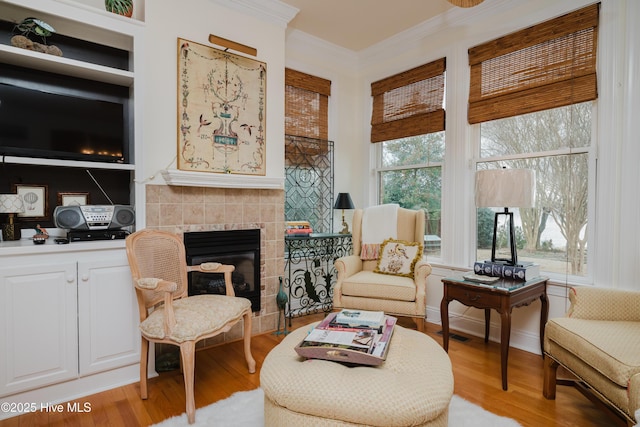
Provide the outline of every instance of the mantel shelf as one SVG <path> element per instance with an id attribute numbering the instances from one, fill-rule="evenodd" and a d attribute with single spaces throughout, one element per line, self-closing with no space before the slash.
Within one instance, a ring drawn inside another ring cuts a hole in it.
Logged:
<path id="1" fill-rule="evenodd" d="M 272 177 L 232 174 L 224 174 L 204 172 L 184 171 L 172 169 L 160 172 L 168 185 L 222 188 L 251 189 L 284 189 L 284 177 Z"/>

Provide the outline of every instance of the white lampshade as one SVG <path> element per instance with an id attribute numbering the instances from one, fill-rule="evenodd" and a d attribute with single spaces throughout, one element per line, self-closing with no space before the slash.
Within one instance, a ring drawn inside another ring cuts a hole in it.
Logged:
<path id="1" fill-rule="evenodd" d="M 517 207 L 526 208 L 535 206 L 536 182 L 535 171 L 528 169 L 506 169 L 501 169 L 481 170 L 476 172 L 475 201 L 477 207 Z"/>
<path id="2" fill-rule="evenodd" d="M 25 212 L 24 206 L 24 202 L 22 196 L 15 194 L 0 194 L 0 213 L 21 213 Z"/>

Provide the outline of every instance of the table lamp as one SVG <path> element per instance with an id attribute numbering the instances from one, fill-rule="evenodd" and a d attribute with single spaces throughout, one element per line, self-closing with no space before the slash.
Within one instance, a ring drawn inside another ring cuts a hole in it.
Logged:
<path id="1" fill-rule="evenodd" d="M 503 263 L 507 265 L 518 265 L 514 225 L 513 224 L 513 213 L 509 211 L 509 207 L 527 208 L 535 206 L 535 189 L 536 179 L 534 170 L 526 169 L 504 169 L 481 170 L 476 172 L 475 193 L 475 202 L 477 207 L 504 207 L 504 211 L 495 213 L 493 234 L 491 263 Z M 499 219 L 502 214 L 509 225 L 509 231 L 508 235 L 510 248 L 511 258 L 496 258 L 496 238 Z"/>
<path id="2" fill-rule="evenodd" d="M 14 214 L 25 212 L 23 199 L 20 195 L 14 194 L 0 194 L 0 213 L 8 214 L 8 222 L 2 224 L 2 237 L 4 241 L 20 240 L 21 236 L 20 228 L 14 222 Z"/>
<path id="3" fill-rule="evenodd" d="M 342 223 L 343 229 L 338 233 L 343 234 L 349 234 L 348 225 L 345 220 L 344 211 L 346 209 L 354 209 L 355 207 L 349 194 L 350 193 L 339 193 L 337 197 L 335 205 L 334 204 L 334 209 L 342 209 Z"/>

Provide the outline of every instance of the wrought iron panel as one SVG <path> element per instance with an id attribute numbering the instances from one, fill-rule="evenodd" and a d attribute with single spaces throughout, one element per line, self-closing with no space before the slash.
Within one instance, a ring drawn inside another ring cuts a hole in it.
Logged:
<path id="1" fill-rule="evenodd" d="M 309 237 L 285 237 L 287 282 L 286 286 L 289 298 L 286 311 L 290 327 L 292 317 L 300 316 L 320 312 L 318 311 L 330 312 L 332 308 L 333 288 L 337 278 L 337 272 L 334 265 L 335 259 L 352 254 L 352 244 L 351 235 L 345 234 L 315 234 Z"/>
<path id="2" fill-rule="evenodd" d="M 332 141 L 297 136 L 285 135 L 285 221 L 309 221 L 315 233 L 329 233 L 333 232 L 334 166 L 333 167 L 334 145 Z"/>

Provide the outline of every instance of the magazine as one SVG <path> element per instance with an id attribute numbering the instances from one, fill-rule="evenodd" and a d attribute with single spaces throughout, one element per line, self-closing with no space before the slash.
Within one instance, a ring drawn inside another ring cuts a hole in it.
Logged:
<path id="1" fill-rule="evenodd" d="M 384 312 L 380 311 L 371 311 L 347 309 L 344 309 L 339 312 L 335 318 L 335 322 L 346 325 L 361 327 L 368 327 L 376 329 L 380 328 L 384 324 L 385 318 Z"/>

